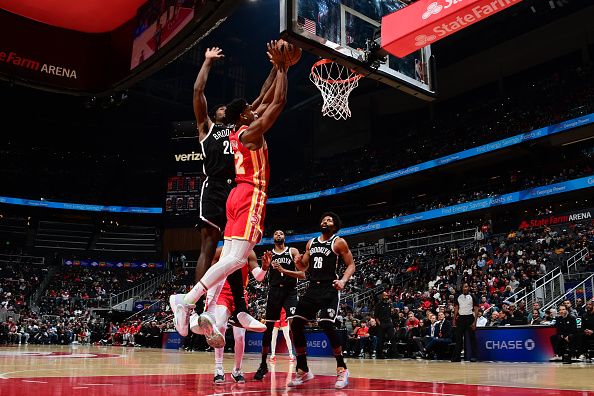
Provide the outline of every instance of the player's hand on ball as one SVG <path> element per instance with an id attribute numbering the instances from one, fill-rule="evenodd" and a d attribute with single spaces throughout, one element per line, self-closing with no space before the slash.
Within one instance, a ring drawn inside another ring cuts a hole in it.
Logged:
<path id="1" fill-rule="evenodd" d="M 215 60 L 219 59 L 224 58 L 224 55 L 219 47 L 212 47 L 214 48 L 209 48 L 206 50 L 205 57 L 207 59 Z"/>
<path id="2" fill-rule="evenodd" d="M 278 48 L 277 40 L 273 40 L 267 44 L 267 54 L 271 62 L 277 68 L 282 70 L 286 70 L 287 68 L 284 55 Z"/>
<path id="3" fill-rule="evenodd" d="M 333 283 L 333 287 L 338 290 L 343 290 L 346 284 L 346 282 L 342 280 L 334 280 Z"/>
<path id="4" fill-rule="evenodd" d="M 270 266 L 272 259 L 272 254 L 270 251 L 266 251 L 263 255 L 261 261 L 262 259 L 262 270 L 267 271 Z"/>

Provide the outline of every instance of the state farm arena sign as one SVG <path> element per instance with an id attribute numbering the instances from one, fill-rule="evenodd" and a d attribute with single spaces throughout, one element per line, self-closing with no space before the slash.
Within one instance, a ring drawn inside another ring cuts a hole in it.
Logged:
<path id="1" fill-rule="evenodd" d="M 543 217 L 531 219 L 526 219 L 522 220 L 518 228 L 520 229 L 524 229 L 536 227 L 544 227 L 559 224 L 577 222 L 589 220 L 591 221 L 594 213 L 594 209 L 584 209 L 576 211 L 562 214 L 554 214 Z"/>

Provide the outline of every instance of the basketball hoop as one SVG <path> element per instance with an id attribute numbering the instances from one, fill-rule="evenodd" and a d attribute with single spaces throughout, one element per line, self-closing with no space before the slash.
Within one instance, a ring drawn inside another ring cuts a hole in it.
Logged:
<path id="1" fill-rule="evenodd" d="M 358 82 L 363 75 L 349 68 L 328 59 L 323 59 L 316 62 L 312 67 L 310 75 L 310 79 L 321 92 L 323 99 L 322 115 L 338 120 L 342 119 L 345 120 L 351 116 L 351 112 L 349 108 L 349 96 L 352 90 L 358 86 Z"/>

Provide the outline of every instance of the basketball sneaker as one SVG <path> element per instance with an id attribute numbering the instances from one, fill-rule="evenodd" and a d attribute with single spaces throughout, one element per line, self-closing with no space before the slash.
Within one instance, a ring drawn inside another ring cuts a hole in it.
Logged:
<path id="1" fill-rule="evenodd" d="M 214 348 L 223 348 L 225 345 L 225 340 L 224 335 L 220 332 L 215 323 L 213 315 L 208 312 L 205 312 L 200 315 L 199 320 L 199 326 L 200 326 L 208 344 L 209 345 Z"/>
<path id="2" fill-rule="evenodd" d="M 287 386 L 292 387 L 294 387 L 302 385 L 306 382 L 311 380 L 315 377 L 314 376 L 311 372 L 311 371 L 306 372 L 299 370 L 298 370 L 293 380 L 288 383 Z"/>
<path id="3" fill-rule="evenodd" d="M 235 382 L 239 384 L 245 384 L 245 378 L 242 372 L 242 371 L 234 369 L 231 374 L 232 377 Z"/>
<path id="4" fill-rule="evenodd" d="M 171 295 L 169 299 L 170 306 L 174 315 L 174 322 L 175 328 L 180 335 L 186 337 L 188 334 L 189 316 L 190 310 L 196 307 L 192 304 L 186 304 L 184 301 L 184 294 L 177 294 L 175 295 Z"/>
<path id="5" fill-rule="evenodd" d="M 225 383 L 225 376 L 224 372 L 222 368 L 217 368 L 216 370 L 215 368 L 215 373 L 213 381 L 215 385 L 221 385 Z"/>
<path id="6" fill-rule="evenodd" d="M 262 362 L 254 376 L 254 380 L 261 381 L 268 372 L 268 368 L 266 364 Z"/>
<path id="7" fill-rule="evenodd" d="M 202 329 L 199 324 L 199 319 L 200 315 L 194 312 L 190 317 L 190 330 L 194 333 L 199 335 L 203 335 Z"/>
<path id="8" fill-rule="evenodd" d="M 337 389 L 341 389 L 347 386 L 348 385 L 349 371 L 346 369 L 339 369 L 339 371 L 337 371 L 337 379 L 335 384 L 335 388 Z"/>
<path id="9" fill-rule="evenodd" d="M 256 332 L 263 332 L 267 329 L 265 325 L 254 318 L 246 312 L 239 312 L 237 315 L 238 322 L 240 323 L 242 327 L 248 330 Z"/>

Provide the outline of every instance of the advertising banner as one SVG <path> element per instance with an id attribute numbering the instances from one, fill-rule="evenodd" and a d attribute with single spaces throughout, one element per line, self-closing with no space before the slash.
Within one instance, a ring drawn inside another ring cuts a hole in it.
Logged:
<path id="1" fill-rule="evenodd" d="M 515 145 L 553 135 L 582 126 L 588 125 L 594 123 L 594 114 L 589 114 L 584 116 L 572 119 L 559 123 L 516 135 L 511 137 L 472 148 L 408 167 L 346 185 L 319 191 L 288 196 L 272 197 L 268 199 L 267 204 L 279 204 L 314 199 L 348 192 L 421 172 L 430 169 L 456 162 Z"/>
<path id="2" fill-rule="evenodd" d="M 548 362 L 555 355 L 549 338 L 556 333 L 556 328 L 548 326 L 522 326 L 520 327 L 509 327 L 479 328 L 476 332 L 478 352 L 478 360 L 485 361 L 526 362 Z M 467 338 L 466 350 L 469 350 L 469 339 Z"/>
<path id="3" fill-rule="evenodd" d="M 518 227 L 520 230 L 535 227 L 544 227 L 559 224 L 577 222 L 585 220 L 591 220 L 594 213 L 594 209 L 582 209 L 560 214 L 553 214 L 536 218 L 522 220 Z"/>
<path id="4" fill-rule="evenodd" d="M 182 338 L 177 331 L 173 331 L 171 332 L 163 332 L 162 337 L 162 348 L 165 349 L 179 349 L 182 345 Z"/>
<path id="5" fill-rule="evenodd" d="M 394 55 L 402 58 L 421 48 L 448 36 L 520 2 L 523 0 L 421 0 L 393 13 L 383 17 L 381 27 L 381 42 L 382 48 Z"/>
<path id="6" fill-rule="evenodd" d="M 515 203 L 579 190 L 594 187 L 594 175 L 567 181 L 505 194 L 437 209 L 430 210 L 413 214 L 372 222 L 369 223 L 341 229 L 340 235 L 345 236 L 380 230 L 407 224 L 475 211 L 503 205 Z M 305 242 L 319 235 L 319 232 L 306 234 L 292 235 L 286 238 L 286 243 Z M 270 245 L 275 242 L 271 238 L 263 238 L 260 245 Z"/>
<path id="7" fill-rule="evenodd" d="M 142 268 L 155 269 L 161 269 L 165 268 L 164 262 L 156 262 L 134 261 L 123 261 L 87 260 L 67 259 L 63 259 L 63 265 L 70 267 L 99 268 L 115 268 L 120 269 L 127 268 L 138 269 Z"/>
<path id="8" fill-rule="evenodd" d="M 307 355 L 315 357 L 329 356 L 333 356 L 333 352 L 329 342 L 325 334 L 320 330 L 315 330 L 313 331 L 306 331 L 307 349 Z M 245 353 L 261 353 L 263 333 L 247 332 L 246 335 Z M 287 351 L 286 345 L 283 336 L 279 330 L 279 336 L 277 342 L 277 353 L 286 353 Z"/>

